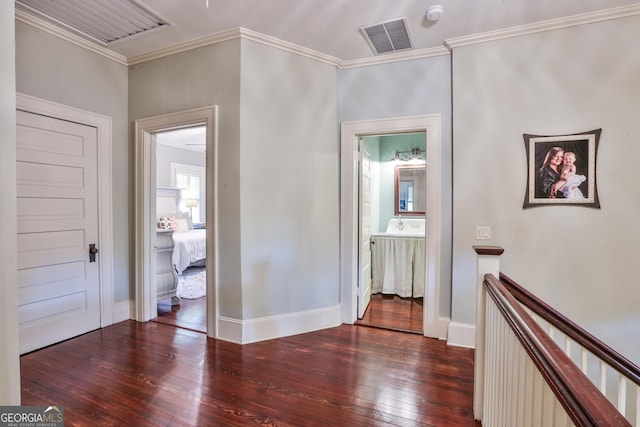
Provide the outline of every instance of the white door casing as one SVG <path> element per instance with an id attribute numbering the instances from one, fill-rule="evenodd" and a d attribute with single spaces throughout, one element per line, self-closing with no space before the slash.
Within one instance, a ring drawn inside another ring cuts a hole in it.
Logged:
<path id="1" fill-rule="evenodd" d="M 427 180 L 426 197 L 428 209 L 425 216 L 426 226 L 426 268 L 424 308 L 424 336 L 438 338 L 439 326 L 439 312 L 441 221 L 441 118 L 438 114 L 417 116 L 346 122 L 341 123 L 341 207 L 340 220 L 341 224 L 340 239 L 341 256 L 340 263 L 340 296 L 341 322 L 349 324 L 353 324 L 357 318 L 358 253 L 359 249 L 358 230 L 358 138 L 364 136 L 411 132 L 426 132 Z"/>
<path id="2" fill-rule="evenodd" d="M 21 354 L 100 328 L 100 287 L 98 262 L 90 262 L 89 244 L 98 245 L 97 184 L 97 128 L 35 114 L 17 111 L 16 157 L 17 207 L 18 311 Z"/>
<path id="3" fill-rule="evenodd" d="M 217 159 L 217 106 L 209 106 L 185 111 L 139 119 L 135 121 L 135 272 L 136 279 L 135 306 L 135 319 L 139 321 L 147 321 L 157 316 L 157 289 L 155 277 L 155 242 L 156 222 L 153 216 L 155 210 L 155 184 L 156 180 L 155 145 L 155 134 L 162 131 L 172 130 L 200 125 L 206 126 L 206 258 L 207 282 L 206 286 L 207 310 L 207 335 L 213 338 L 217 337 L 217 235 L 216 165 Z"/>
<path id="4" fill-rule="evenodd" d="M 359 146 L 359 155 L 360 159 L 359 163 L 361 172 L 359 176 L 359 229 L 360 241 L 358 259 L 359 259 L 358 300 L 358 319 L 362 318 L 370 302 L 372 289 L 371 238 L 371 161 L 369 153 L 366 152 L 362 138 L 360 138 Z"/>

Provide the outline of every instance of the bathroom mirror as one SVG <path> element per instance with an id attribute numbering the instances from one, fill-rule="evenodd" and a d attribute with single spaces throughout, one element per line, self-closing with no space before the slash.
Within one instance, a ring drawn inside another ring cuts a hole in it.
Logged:
<path id="1" fill-rule="evenodd" d="M 397 165 L 395 169 L 395 215 L 424 215 L 426 211 L 426 170 L 425 165 Z"/>

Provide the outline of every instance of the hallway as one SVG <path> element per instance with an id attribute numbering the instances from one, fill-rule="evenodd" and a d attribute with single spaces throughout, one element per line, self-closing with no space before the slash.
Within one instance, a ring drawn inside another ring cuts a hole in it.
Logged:
<path id="1" fill-rule="evenodd" d="M 125 321 L 23 356 L 21 362 L 22 405 L 58 405 L 64 407 L 65 423 L 69 425 L 118 426 L 236 426 L 253 425 L 276 426 L 478 426 L 472 415 L 473 380 L 473 350 L 448 346 L 443 342 L 413 334 L 399 333 L 375 328 L 347 325 L 289 337 L 242 345 L 207 338 L 205 334 L 154 322 Z"/>

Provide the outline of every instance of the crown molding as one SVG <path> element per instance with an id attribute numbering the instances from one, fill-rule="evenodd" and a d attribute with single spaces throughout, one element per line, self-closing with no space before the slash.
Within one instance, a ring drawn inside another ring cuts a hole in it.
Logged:
<path id="1" fill-rule="evenodd" d="M 450 52 L 445 46 L 431 48 L 399 52 L 372 57 L 353 60 L 340 61 L 339 69 L 345 69 L 391 63 L 416 59 L 420 59 L 425 58 L 444 55 L 450 55 Z"/>
<path id="2" fill-rule="evenodd" d="M 239 28 L 230 30 L 208 36 L 173 45 L 166 48 L 156 50 L 140 55 L 133 56 L 128 58 L 128 65 L 133 65 L 152 60 L 191 50 L 194 49 L 211 45 L 234 39 L 241 37 L 241 29 Z"/>
<path id="3" fill-rule="evenodd" d="M 128 65 L 127 58 L 97 44 L 72 33 L 33 15 L 31 15 L 15 7 L 15 18 L 19 21 L 34 27 L 73 44 L 91 51 L 123 65 Z"/>
<path id="4" fill-rule="evenodd" d="M 315 60 L 335 66 L 340 65 L 340 59 L 332 56 L 328 55 L 288 42 L 243 28 L 237 28 L 232 30 L 227 31 L 181 43 L 141 55 L 135 56 L 128 58 L 128 65 L 133 65 L 201 47 L 211 45 L 238 38 L 249 40 L 306 57 Z"/>
<path id="5" fill-rule="evenodd" d="M 342 61 L 339 58 L 329 55 L 285 41 L 269 36 L 246 29 L 240 28 L 241 35 L 243 39 L 251 40 L 260 43 L 279 49 L 283 50 L 325 63 L 331 65 L 338 67 Z"/>
<path id="6" fill-rule="evenodd" d="M 640 4 L 626 6 L 588 13 L 562 18 L 554 19 L 526 25 L 519 26 L 462 37 L 454 38 L 445 40 L 445 45 L 450 51 L 454 48 L 481 43 L 547 31 L 615 19 L 632 16 L 640 14 Z"/>
<path id="7" fill-rule="evenodd" d="M 632 16 L 640 14 L 640 3 L 632 5 L 535 23 L 445 40 L 444 46 L 426 49 L 406 51 L 366 58 L 351 60 L 345 60 L 269 36 L 243 28 L 238 28 L 193 40 L 128 58 L 81 37 L 69 31 L 58 27 L 38 17 L 16 8 L 15 13 L 16 20 L 20 21 L 83 48 L 91 51 L 123 65 L 133 65 L 201 47 L 207 46 L 238 38 L 249 40 L 302 56 L 343 69 L 377 65 L 450 54 L 451 49 L 459 47 L 569 27 Z"/>
<path id="8" fill-rule="evenodd" d="M 451 54 L 446 47 L 440 47 L 402 52 L 373 57 L 347 61 L 343 61 L 336 57 L 329 55 L 244 28 L 238 28 L 228 31 L 182 43 L 134 57 L 128 58 L 128 64 L 133 65 L 201 47 L 211 45 L 236 38 L 249 40 L 305 57 L 334 66 L 340 69 L 351 68 L 395 62 Z"/>

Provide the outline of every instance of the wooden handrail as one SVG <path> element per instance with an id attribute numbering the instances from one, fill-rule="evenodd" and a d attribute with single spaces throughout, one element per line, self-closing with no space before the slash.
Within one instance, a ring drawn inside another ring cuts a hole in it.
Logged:
<path id="1" fill-rule="evenodd" d="M 476 245 L 472 247 L 478 255 L 485 255 L 498 256 L 503 254 L 505 250 L 501 247 L 497 246 L 488 246 Z"/>
<path id="2" fill-rule="evenodd" d="M 500 281 L 490 274 L 486 274 L 483 282 L 485 289 L 500 311 L 527 353 L 549 385 L 571 419 L 577 426 L 631 426 L 621 413 L 607 400 L 559 347 L 550 336 L 545 333 Z"/>
<path id="3" fill-rule="evenodd" d="M 624 357 L 607 345 L 573 322 L 504 274 L 500 273 L 500 280 L 507 290 L 521 303 L 578 344 L 589 351 L 601 360 L 626 377 L 640 387 L 640 368 Z"/>

